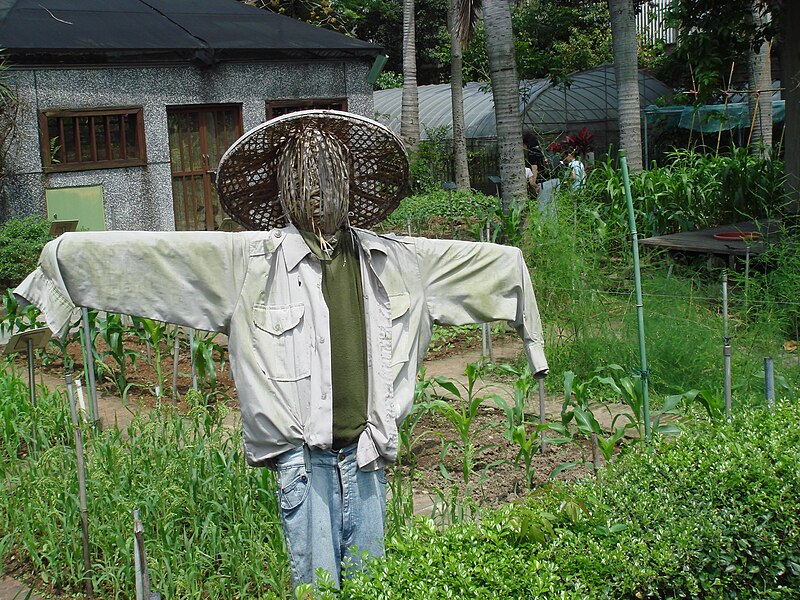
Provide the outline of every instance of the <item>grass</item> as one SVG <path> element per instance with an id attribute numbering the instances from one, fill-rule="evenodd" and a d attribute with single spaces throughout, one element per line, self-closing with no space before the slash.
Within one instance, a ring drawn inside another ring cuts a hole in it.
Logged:
<path id="1" fill-rule="evenodd" d="M 132 510 L 140 509 L 153 589 L 170 598 L 210 597 L 217 598 L 284 598 L 288 593 L 289 571 L 276 503 L 272 473 L 265 469 L 252 469 L 245 465 L 240 434 L 222 426 L 222 414 L 197 407 L 187 418 L 165 407 L 144 417 L 137 417 L 125 432 L 113 427 L 98 435 L 85 428 L 93 585 L 101 598 L 129 598 L 133 589 Z M 4 491 L 0 498 L 0 562 L 6 567 L 22 565 L 55 594 L 69 593 L 82 590 L 82 561 L 75 450 L 64 416 L 68 411 L 63 394 L 54 393 L 40 402 L 39 418 L 40 432 L 50 431 L 46 423 L 61 425 L 61 432 L 39 440 L 39 453 L 35 458 L 27 453 L 30 420 L 22 411 L 27 395 L 17 393 L 0 397 L 0 408 L 18 424 L 17 433 L 4 436 L 0 469 Z M 13 376 L 0 377 L 1 384 L 15 386 Z"/>

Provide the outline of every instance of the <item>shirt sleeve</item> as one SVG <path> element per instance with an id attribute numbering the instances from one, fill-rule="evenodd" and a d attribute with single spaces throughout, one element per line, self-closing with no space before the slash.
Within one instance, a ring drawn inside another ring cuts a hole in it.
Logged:
<path id="1" fill-rule="evenodd" d="M 247 244 L 233 234 L 217 232 L 115 232 L 67 233 L 48 243 L 41 254 L 38 267 L 14 290 L 15 294 L 41 310 L 48 326 L 57 336 L 64 336 L 78 306 L 149 318 L 210 331 L 226 332 L 243 282 L 247 261 Z"/>
<path id="2" fill-rule="evenodd" d="M 543 374 L 549 369 L 544 355 L 541 321 L 529 273 L 522 254 L 518 248 L 496 244 L 414 238 L 428 311 L 433 322 L 456 325 L 506 320 L 518 333 L 523 341 L 532 373 Z"/>

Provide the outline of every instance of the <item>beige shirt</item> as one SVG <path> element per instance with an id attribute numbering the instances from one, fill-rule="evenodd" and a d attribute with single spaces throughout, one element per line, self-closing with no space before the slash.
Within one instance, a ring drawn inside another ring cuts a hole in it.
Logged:
<path id="1" fill-rule="evenodd" d="M 294 226 L 265 232 L 129 232 L 67 233 L 46 245 L 37 268 L 14 292 L 41 309 L 48 325 L 57 335 L 65 335 L 78 305 L 143 317 L 228 334 L 231 366 L 240 402 L 247 463 L 257 467 L 303 442 L 314 448 L 329 448 L 332 442 L 331 363 L 327 306 L 322 295 L 320 265 Z M 356 228 L 363 283 L 369 377 L 368 424 L 358 440 L 357 461 L 367 471 L 395 461 L 398 447 L 397 427 L 411 410 L 417 372 L 429 343 L 434 323 L 458 325 L 505 320 L 521 335 L 533 373 L 546 371 L 540 319 L 529 275 L 520 249 L 492 244 L 380 235 Z"/>

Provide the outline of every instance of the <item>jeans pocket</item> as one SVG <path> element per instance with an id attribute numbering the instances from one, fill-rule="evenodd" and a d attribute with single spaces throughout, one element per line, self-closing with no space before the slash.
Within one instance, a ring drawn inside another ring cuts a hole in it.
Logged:
<path id="1" fill-rule="evenodd" d="M 281 510 L 287 512 L 292 511 L 301 506 L 309 494 L 310 486 L 309 475 L 306 470 L 304 465 L 296 466 L 279 467 L 278 473 L 279 477 L 279 484 L 278 497 Z"/>
<path id="2" fill-rule="evenodd" d="M 385 468 L 380 468 L 379 470 L 378 468 L 377 478 L 378 482 L 383 485 L 387 485 L 388 484 L 386 471 Z"/>

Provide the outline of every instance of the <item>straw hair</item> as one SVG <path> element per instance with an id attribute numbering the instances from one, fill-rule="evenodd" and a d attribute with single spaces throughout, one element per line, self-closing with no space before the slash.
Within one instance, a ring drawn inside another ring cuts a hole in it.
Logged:
<path id="1" fill-rule="evenodd" d="M 310 110 L 287 114 L 262 124 L 247 132 L 228 149 L 218 165 L 216 184 L 222 207 L 231 218 L 247 229 L 264 230 L 284 226 L 290 222 L 302 227 L 309 214 L 301 211 L 300 204 L 308 205 L 303 210 L 324 214 L 330 212 L 330 219 L 317 222 L 320 229 L 333 226 L 343 209 L 350 226 L 369 227 L 378 223 L 394 210 L 408 190 L 408 160 L 403 144 L 393 132 L 380 123 L 359 115 L 332 110 Z M 343 195 L 347 198 L 346 204 L 341 201 Z"/>
<path id="2" fill-rule="evenodd" d="M 349 182 L 347 148 L 335 137 L 323 132 L 308 129 L 289 139 L 279 155 L 278 164 L 279 201 L 291 221 L 301 229 L 331 235 L 346 222 L 349 197 Z"/>

